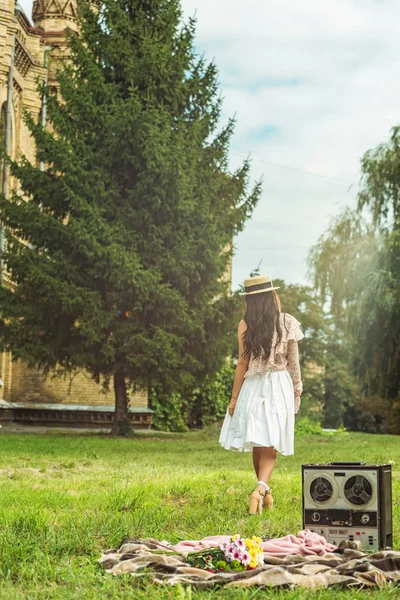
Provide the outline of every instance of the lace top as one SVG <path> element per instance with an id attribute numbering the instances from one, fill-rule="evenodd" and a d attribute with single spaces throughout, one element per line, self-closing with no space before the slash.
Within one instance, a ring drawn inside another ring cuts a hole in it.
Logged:
<path id="1" fill-rule="evenodd" d="M 295 394 L 297 397 L 301 395 L 303 389 L 301 377 L 301 373 L 299 360 L 298 341 L 304 338 L 299 321 L 288 313 L 280 313 L 280 319 L 282 338 L 277 346 L 277 331 L 275 330 L 272 342 L 272 350 L 269 358 L 266 359 L 262 350 L 262 356 L 255 358 L 251 354 L 245 377 L 257 374 L 262 375 L 271 370 L 288 370 L 292 378 Z"/>

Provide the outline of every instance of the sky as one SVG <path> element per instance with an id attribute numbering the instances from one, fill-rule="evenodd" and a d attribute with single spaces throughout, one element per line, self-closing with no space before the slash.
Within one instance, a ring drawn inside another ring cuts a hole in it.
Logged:
<path id="1" fill-rule="evenodd" d="M 392 127 L 400 123 L 400 37 L 397 32 L 400 21 L 400 0 L 193 0 L 192 0 L 181 0 L 185 18 L 196 15 L 197 23 L 196 48 L 217 65 L 222 96 L 224 100 L 221 125 L 236 114 L 237 126 L 231 143 L 230 166 L 233 171 L 249 154 L 252 160 L 251 177 L 253 181 L 263 178 L 263 193 L 250 221 L 234 241 L 233 282 L 234 289 L 260 264 L 260 271 L 290 283 L 308 283 L 307 254 L 334 217 L 347 205 L 354 206 L 360 175 L 360 160 L 365 152 L 388 139 Z M 31 14 L 32 0 L 19 0 L 27 14 Z"/>

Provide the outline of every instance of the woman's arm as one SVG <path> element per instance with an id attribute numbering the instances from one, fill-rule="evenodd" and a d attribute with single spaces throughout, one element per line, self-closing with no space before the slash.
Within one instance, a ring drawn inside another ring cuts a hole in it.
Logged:
<path id="1" fill-rule="evenodd" d="M 300 366 L 298 346 L 298 342 L 294 340 L 289 340 L 288 345 L 287 357 L 288 367 L 287 367 L 293 381 L 294 393 L 295 413 L 297 414 L 299 410 L 301 401 L 300 399 L 303 389 L 301 377 L 301 371 Z"/>
<path id="2" fill-rule="evenodd" d="M 244 376 L 248 368 L 249 358 L 243 358 L 244 347 L 243 340 L 243 335 L 247 328 L 247 326 L 244 320 L 241 320 L 238 327 L 238 356 L 239 356 L 237 365 L 236 365 L 234 381 L 231 400 L 228 409 L 230 416 L 233 416 L 238 396 L 244 380 Z"/>

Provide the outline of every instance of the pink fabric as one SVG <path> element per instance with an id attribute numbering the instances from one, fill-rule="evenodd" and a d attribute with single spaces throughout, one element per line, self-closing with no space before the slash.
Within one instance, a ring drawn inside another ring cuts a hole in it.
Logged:
<path id="1" fill-rule="evenodd" d="M 261 543 L 265 555 L 284 556 L 291 554 L 312 555 L 320 555 L 334 551 L 337 547 L 325 541 L 325 538 L 316 533 L 307 529 L 299 532 L 297 537 L 294 535 L 290 534 L 281 538 L 274 539 Z"/>
<path id="2" fill-rule="evenodd" d="M 284 556 L 292 554 L 311 555 L 320 555 L 334 551 L 337 547 L 329 543 L 323 537 L 307 529 L 299 532 L 297 536 L 290 534 L 281 538 L 272 539 L 261 543 L 265 555 L 276 556 Z M 185 540 L 173 545 L 166 541 L 161 542 L 160 547 L 165 547 L 185 555 L 191 552 L 198 551 L 210 547 L 218 547 L 222 544 L 230 540 L 230 536 L 222 535 L 205 537 L 201 540 Z"/>

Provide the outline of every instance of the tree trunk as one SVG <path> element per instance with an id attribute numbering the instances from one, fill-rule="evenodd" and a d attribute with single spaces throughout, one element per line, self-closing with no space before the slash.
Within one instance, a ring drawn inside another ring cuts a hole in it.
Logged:
<path id="1" fill-rule="evenodd" d="M 112 430 L 112 435 L 125 436 L 129 436 L 133 434 L 133 431 L 128 416 L 128 402 L 124 369 L 121 365 L 117 370 L 114 375 L 115 408 L 114 419 Z"/>

